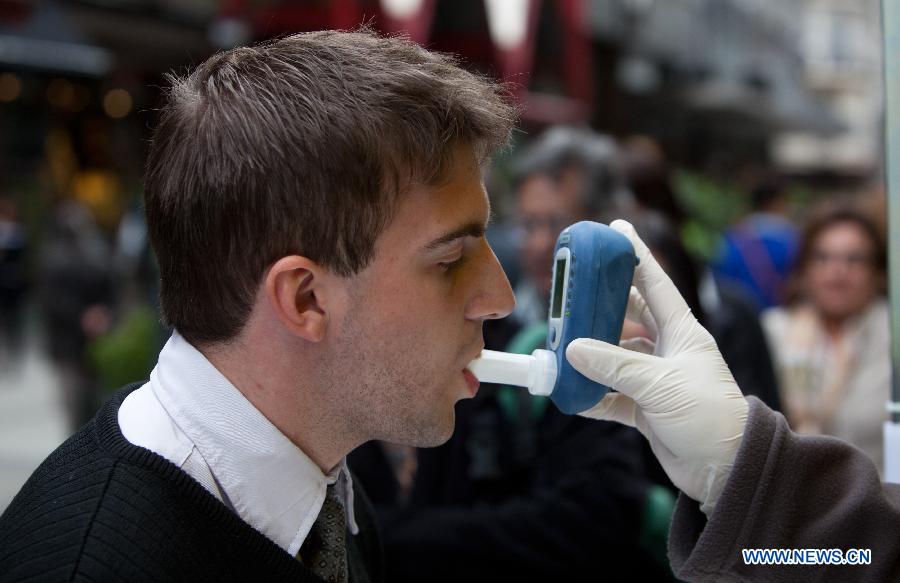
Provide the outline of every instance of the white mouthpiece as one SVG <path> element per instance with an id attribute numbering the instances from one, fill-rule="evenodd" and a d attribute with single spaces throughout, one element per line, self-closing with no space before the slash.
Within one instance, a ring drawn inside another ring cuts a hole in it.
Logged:
<path id="1" fill-rule="evenodd" d="M 484 350 L 479 357 L 469 363 L 468 368 L 481 382 L 511 385 L 527 388 L 531 394 L 546 396 L 551 394 L 556 383 L 557 371 L 556 359 L 551 351 L 537 348 L 531 355 L 525 355 Z"/>

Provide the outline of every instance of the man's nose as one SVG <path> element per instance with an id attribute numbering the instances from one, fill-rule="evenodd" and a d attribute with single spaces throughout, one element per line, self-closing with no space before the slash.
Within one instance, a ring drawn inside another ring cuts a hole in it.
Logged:
<path id="1" fill-rule="evenodd" d="M 515 307 L 515 298 L 507 276 L 490 246 L 485 241 L 485 251 L 486 255 L 480 283 L 481 288 L 479 292 L 470 304 L 467 316 L 471 319 L 478 319 L 482 320 L 503 318 L 509 315 Z"/>

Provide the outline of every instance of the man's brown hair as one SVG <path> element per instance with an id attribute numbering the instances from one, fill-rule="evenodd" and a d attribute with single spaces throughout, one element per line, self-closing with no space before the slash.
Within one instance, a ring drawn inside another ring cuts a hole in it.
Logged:
<path id="1" fill-rule="evenodd" d="M 267 267 L 282 256 L 300 254 L 345 277 L 364 269 L 373 256 L 375 240 L 391 220 L 398 195 L 412 184 L 434 185 L 443 178 L 455 145 L 472 144 L 481 163 L 507 142 L 516 115 L 501 86 L 459 68 L 452 56 L 428 51 L 405 39 L 381 36 L 365 29 L 354 32 L 327 31 L 293 35 L 251 47 L 237 48 L 214 55 L 185 78 L 174 77 L 150 148 L 145 185 L 145 204 L 150 240 L 160 265 L 162 319 L 195 344 L 224 342 L 238 334 L 249 316 L 257 290 Z"/>

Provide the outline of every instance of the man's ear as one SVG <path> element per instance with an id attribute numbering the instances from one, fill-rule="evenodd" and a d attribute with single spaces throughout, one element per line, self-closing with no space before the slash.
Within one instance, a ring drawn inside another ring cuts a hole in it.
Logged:
<path id="1" fill-rule="evenodd" d="M 328 273 L 326 269 L 310 259 L 300 256 L 286 256 L 275 262 L 268 270 L 264 283 L 266 296 L 272 309 L 285 328 L 297 336 L 312 342 L 319 342 L 324 336 L 328 322 L 328 314 L 324 308 L 322 298 Z"/>

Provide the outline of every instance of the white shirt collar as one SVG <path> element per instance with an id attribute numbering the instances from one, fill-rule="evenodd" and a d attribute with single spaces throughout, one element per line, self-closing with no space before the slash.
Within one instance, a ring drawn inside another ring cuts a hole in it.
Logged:
<path id="1" fill-rule="evenodd" d="M 293 555 L 297 552 L 320 512 L 328 485 L 335 483 L 347 513 L 348 526 L 353 534 L 359 533 L 353 510 L 353 484 L 345 459 L 327 475 L 257 409 L 192 345 L 175 332 L 160 353 L 159 360 L 150 377 L 150 386 L 159 401 L 178 427 L 199 451 L 230 504 L 240 517 Z"/>

